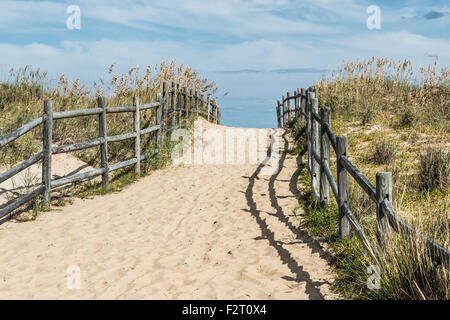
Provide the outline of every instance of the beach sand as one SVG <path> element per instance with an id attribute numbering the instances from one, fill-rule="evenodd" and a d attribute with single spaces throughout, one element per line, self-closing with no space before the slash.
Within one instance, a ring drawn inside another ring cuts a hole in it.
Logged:
<path id="1" fill-rule="evenodd" d="M 198 165 L 170 167 L 152 172 L 118 193 L 113 193 L 88 199 L 75 199 L 73 204 L 40 214 L 35 221 L 21 223 L 10 221 L 0 226 L 0 299 L 335 299 L 330 289 L 334 277 L 325 259 L 326 255 L 320 242 L 310 237 L 298 226 L 303 212 L 298 207 L 298 192 L 296 187 L 298 158 L 287 153 L 290 143 L 283 130 L 279 130 L 281 139 L 280 172 L 271 176 L 260 176 L 262 165 Z M 70 265 L 79 270 L 80 288 L 76 289 L 75 275 L 70 273 Z"/>

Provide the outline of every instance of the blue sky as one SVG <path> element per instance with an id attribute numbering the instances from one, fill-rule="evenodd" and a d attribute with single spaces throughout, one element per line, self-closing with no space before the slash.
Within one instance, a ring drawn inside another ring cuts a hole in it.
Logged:
<path id="1" fill-rule="evenodd" d="M 157 65 L 160 61 L 174 59 L 199 71 L 200 75 L 216 82 L 219 88 L 219 95 L 229 91 L 227 96 L 219 99 L 225 125 L 255 127 L 272 127 L 276 125 L 275 102 L 281 95 L 300 87 L 308 87 L 323 77 L 324 71 L 336 69 L 343 60 L 366 59 L 375 56 L 409 59 L 416 65 L 424 65 L 433 61 L 435 55 L 439 55 L 439 64 L 448 66 L 450 61 L 450 7 L 448 1 L 406 1 L 306 0 L 302 1 L 284 0 L 189 0 L 141 1 L 119 0 L 21 1 L 0 0 L 0 74 L 5 74 L 10 67 L 18 67 L 30 64 L 48 71 L 55 78 L 64 73 L 74 80 L 79 76 L 86 85 L 104 77 L 110 64 L 116 62 L 116 71 L 126 71 L 132 66 Z M 381 7 L 381 30 L 370 30 L 366 27 L 367 9 L 371 4 Z M 81 10 L 81 30 L 69 30 L 66 26 L 68 5 L 78 5 Z"/>

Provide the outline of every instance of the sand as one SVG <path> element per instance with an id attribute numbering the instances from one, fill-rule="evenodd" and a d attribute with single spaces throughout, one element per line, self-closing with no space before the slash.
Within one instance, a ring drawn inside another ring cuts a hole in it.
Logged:
<path id="1" fill-rule="evenodd" d="M 1 183 L 0 184 L 0 205 L 4 205 L 13 197 L 25 194 L 29 192 L 33 189 L 33 185 L 41 183 L 42 171 L 42 166 L 40 161 L 11 178 Z M 52 178 L 55 179 L 69 175 L 85 172 L 95 169 L 71 154 L 57 154 L 52 156 Z M 6 171 L 7 168 L 0 167 L 0 172 Z"/>
<path id="2" fill-rule="evenodd" d="M 284 137 L 281 141 L 281 170 L 273 176 L 260 176 L 262 165 L 254 164 L 232 165 L 198 165 L 169 167 L 142 178 L 120 192 L 83 200 L 78 198 L 70 205 L 41 214 L 35 221 L 20 223 L 11 221 L 0 226 L 0 299 L 335 299 L 330 290 L 334 277 L 325 259 L 326 255 L 320 242 L 310 237 L 298 226 L 303 212 L 298 207 L 297 162 L 302 160 L 287 154 L 290 142 L 282 129 L 278 134 Z M 70 265 L 79 268 L 80 287 L 76 288 L 73 274 L 68 273 Z"/>

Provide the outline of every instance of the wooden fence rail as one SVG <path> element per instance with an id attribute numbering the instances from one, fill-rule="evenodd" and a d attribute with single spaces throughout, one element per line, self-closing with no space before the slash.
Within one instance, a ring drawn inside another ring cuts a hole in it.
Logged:
<path id="1" fill-rule="evenodd" d="M 339 237 L 348 238 L 352 229 L 368 252 L 378 258 L 378 252 L 365 233 L 360 224 L 349 208 L 349 191 L 348 176 L 350 175 L 376 205 L 377 232 L 378 244 L 381 248 L 386 245 L 384 240 L 392 230 L 403 233 L 408 236 L 421 238 L 426 244 L 432 258 L 436 262 L 441 263 L 450 269 L 450 251 L 418 231 L 398 216 L 392 208 L 392 174 L 388 172 L 377 172 L 375 187 L 349 160 L 347 136 L 335 136 L 331 128 L 331 111 L 329 107 L 322 106 L 319 113 L 318 98 L 318 91 L 310 87 L 309 89 L 297 89 L 292 96 L 287 93 L 276 106 L 278 128 L 287 127 L 298 121 L 306 126 L 307 148 L 307 167 L 308 173 L 311 178 L 311 186 L 313 194 L 322 207 L 329 206 L 330 196 L 330 187 L 338 205 L 339 213 Z M 330 144 L 335 153 L 336 157 L 337 182 L 335 181 L 330 168 Z M 290 100 L 294 100 L 295 109 L 290 109 Z"/>
<path id="2" fill-rule="evenodd" d="M 138 96 L 133 98 L 133 106 L 106 107 L 105 97 L 98 97 L 96 108 L 58 112 L 53 112 L 53 104 L 51 100 L 44 101 L 44 114 L 10 133 L 0 137 L 0 148 L 4 148 L 17 139 L 43 123 L 42 139 L 43 143 L 43 150 L 26 160 L 0 174 L 0 183 L 6 181 L 32 165 L 42 160 L 42 182 L 31 192 L 10 202 L 0 209 L 0 218 L 3 218 L 29 201 L 42 194 L 44 198 L 44 205 L 50 205 L 50 192 L 54 189 L 70 183 L 93 178 L 102 175 L 102 189 L 107 190 L 109 186 L 109 173 L 119 169 L 134 165 L 135 173 L 140 174 L 142 161 L 146 160 L 158 153 L 165 138 L 170 131 L 183 126 L 182 122 L 195 110 L 197 116 L 200 115 L 213 122 L 219 124 L 221 116 L 219 109 L 215 101 L 200 95 L 198 91 L 182 88 L 174 82 L 171 83 L 171 91 L 168 86 L 164 81 L 162 95 L 158 94 L 156 102 L 141 104 Z M 89 141 L 60 146 L 53 146 L 53 128 L 55 120 L 75 118 L 84 116 L 99 116 L 99 138 Z M 100 146 L 101 167 L 90 171 L 71 175 L 56 179 L 52 179 L 52 155 L 82 150 Z M 112 136 L 108 136 L 107 123 L 107 115 L 114 113 L 133 113 L 133 132 Z M 134 157 L 115 164 L 108 164 L 108 144 L 113 142 L 122 141 L 129 139 L 134 139 Z M 155 125 L 145 128 L 141 128 L 140 119 L 140 112 L 150 109 L 155 109 Z M 156 132 L 156 149 L 144 151 L 140 148 L 141 136 Z"/>

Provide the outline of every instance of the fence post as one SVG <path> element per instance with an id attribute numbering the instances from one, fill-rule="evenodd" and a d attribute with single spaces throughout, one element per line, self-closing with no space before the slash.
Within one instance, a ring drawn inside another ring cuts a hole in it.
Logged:
<path id="1" fill-rule="evenodd" d="M 176 122 L 176 115 L 175 111 L 176 107 L 176 84 L 173 80 L 171 83 L 171 107 L 172 111 L 171 122 L 171 129 L 174 129 L 176 125 L 175 120 Z"/>
<path id="2" fill-rule="evenodd" d="M 301 107 L 300 105 L 301 110 L 301 114 L 302 124 L 305 125 L 306 123 L 306 116 L 303 114 L 306 114 L 306 109 L 307 97 L 305 97 L 306 93 L 306 91 L 303 87 L 301 90 L 301 95 L 302 95 L 300 103 L 301 103 Z"/>
<path id="3" fill-rule="evenodd" d="M 300 118 L 299 106 L 300 104 L 300 97 L 298 95 L 300 94 L 300 90 L 298 87 L 297 90 L 295 92 L 296 97 L 295 100 L 295 114 L 296 120 L 299 120 Z"/>
<path id="4" fill-rule="evenodd" d="M 276 107 L 277 116 L 277 120 L 278 128 L 281 128 L 281 121 L 280 106 L 280 102 L 278 99 L 277 104 L 277 109 Z"/>
<path id="5" fill-rule="evenodd" d="M 320 149 L 320 155 L 322 163 L 329 166 L 330 154 L 330 141 L 328 136 L 326 132 L 323 127 L 324 123 L 330 125 L 331 121 L 331 115 L 330 108 L 325 106 L 326 107 L 321 108 L 321 116 L 322 122 L 320 134 L 321 138 Z M 321 165 L 320 170 L 320 202 L 323 207 L 327 207 L 329 204 L 329 195 L 330 197 L 329 188 L 329 182 L 326 175 L 323 167 Z"/>
<path id="6" fill-rule="evenodd" d="M 140 107 L 139 98 L 140 97 L 137 96 L 133 97 L 133 105 L 136 109 L 134 113 L 134 132 L 136 133 L 135 142 L 135 156 L 137 160 L 136 164 L 135 165 L 135 174 L 140 175 L 140 171 L 141 167 L 140 162 L 141 155 L 140 144 Z"/>
<path id="7" fill-rule="evenodd" d="M 311 160 L 312 152 L 311 154 L 312 134 L 312 121 L 311 114 L 312 104 L 312 100 L 314 97 L 314 93 L 309 91 L 308 90 L 307 95 L 306 113 L 307 115 L 307 133 L 306 131 L 307 139 L 307 143 L 308 161 L 307 166 L 308 164 L 308 171 L 310 176 L 312 177 L 312 167 Z"/>
<path id="8" fill-rule="evenodd" d="M 51 198 L 50 196 L 51 186 L 51 177 L 52 143 L 53 114 L 52 109 L 52 100 L 44 100 L 44 112 L 47 117 L 43 127 L 43 147 L 44 155 L 42 165 L 42 182 L 45 188 L 44 195 L 44 206 L 49 207 Z"/>
<path id="9" fill-rule="evenodd" d="M 216 124 L 218 124 L 219 123 L 218 118 L 218 107 L 215 103 L 215 109 L 214 107 L 215 112 L 215 116 Z"/>
<path id="10" fill-rule="evenodd" d="M 106 114 L 105 97 L 98 97 L 98 107 L 103 109 L 103 112 L 99 116 L 99 137 L 104 139 L 101 145 L 101 164 L 105 171 L 102 176 L 102 187 L 104 191 L 107 191 L 109 187 L 109 167 L 108 162 L 107 133 L 106 118 Z"/>
<path id="11" fill-rule="evenodd" d="M 290 98 L 290 94 L 288 91 L 286 95 L 287 103 L 287 123 L 288 127 L 291 121 L 291 102 L 289 98 Z"/>
<path id="12" fill-rule="evenodd" d="M 163 116 L 162 122 L 162 140 L 164 143 L 166 134 L 168 119 L 168 112 L 167 114 L 168 108 L 168 84 L 165 80 L 163 83 L 162 108 L 162 112 Z"/>
<path id="13" fill-rule="evenodd" d="M 182 95 L 180 91 L 180 85 L 177 81 L 176 86 L 176 105 L 177 103 L 176 109 L 178 109 L 177 113 L 177 124 L 178 128 L 181 124 L 182 116 L 182 110 L 181 112 L 182 104 Z"/>
<path id="14" fill-rule="evenodd" d="M 184 113 L 185 119 L 189 118 L 188 117 L 188 92 L 186 87 L 184 87 L 183 90 L 183 101 Z M 187 122 L 186 120 L 184 121 Z"/>
<path id="15" fill-rule="evenodd" d="M 161 149 L 162 143 L 162 135 L 163 137 L 162 131 L 163 127 L 162 126 L 162 98 L 161 94 L 158 93 L 156 97 L 157 102 L 161 103 L 160 104 L 156 109 L 156 125 L 159 125 L 160 127 L 157 131 L 157 147 L 158 153 Z"/>
<path id="16" fill-rule="evenodd" d="M 339 218 L 339 235 L 341 239 L 348 238 L 350 235 L 350 225 L 348 220 L 344 213 L 342 206 L 346 203 L 348 206 L 349 194 L 348 173 L 342 165 L 340 160 L 342 156 L 348 157 L 347 138 L 346 136 L 337 136 L 336 139 L 336 153 L 337 159 L 336 163 L 337 169 L 338 196 Z"/>
<path id="17" fill-rule="evenodd" d="M 188 115 L 191 113 L 192 113 L 193 105 L 193 90 L 191 87 L 189 90 L 189 100 Z"/>
<path id="18" fill-rule="evenodd" d="M 196 112 L 196 116 L 198 117 L 199 113 L 199 101 L 198 92 L 199 91 L 195 90 L 195 95 L 194 100 Z"/>
<path id="19" fill-rule="evenodd" d="M 386 197 L 392 204 L 392 172 L 380 172 L 376 174 L 376 194 L 377 204 L 376 208 L 377 214 L 376 213 L 377 221 L 377 236 L 380 243 L 383 246 L 385 238 L 388 234 L 389 229 L 389 224 L 387 218 L 383 213 L 381 209 L 381 204 Z"/>
<path id="20" fill-rule="evenodd" d="M 312 141 L 311 139 L 312 148 L 316 153 L 320 153 L 319 146 L 319 123 L 315 118 L 311 116 L 312 130 Z M 313 186 L 317 192 L 319 187 L 319 181 L 320 177 L 319 172 L 319 164 L 315 157 L 311 154 L 312 172 L 313 176 L 312 183 L 312 188 Z M 312 99 L 311 107 L 314 113 L 318 114 L 318 98 L 316 97 Z"/>
<path id="21" fill-rule="evenodd" d="M 207 117 L 207 121 L 210 122 L 210 97 L 211 96 L 207 95 L 206 106 Z"/>
<path id="22" fill-rule="evenodd" d="M 281 100 L 282 106 L 282 127 L 284 128 L 286 125 L 286 120 L 285 122 L 286 117 L 285 112 L 285 98 L 286 97 L 282 96 L 282 102 Z"/>

